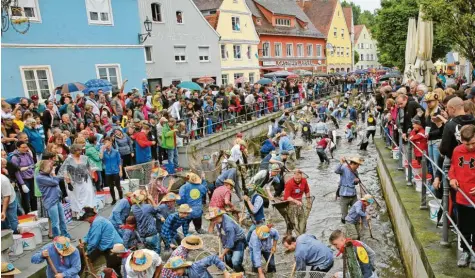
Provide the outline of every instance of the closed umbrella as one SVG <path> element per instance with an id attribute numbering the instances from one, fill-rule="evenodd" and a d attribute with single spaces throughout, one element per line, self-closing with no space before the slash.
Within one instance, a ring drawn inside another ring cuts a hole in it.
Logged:
<path id="1" fill-rule="evenodd" d="M 271 84 L 273 82 L 272 79 L 267 78 L 263 78 L 259 80 L 258 79 L 257 84 L 266 85 Z"/>
<path id="2" fill-rule="evenodd" d="M 84 93 L 88 93 L 91 91 L 92 91 L 97 94 L 98 90 L 103 90 L 101 91 L 107 92 L 112 91 L 112 85 L 108 80 L 100 79 L 91 79 L 84 83 L 85 87 L 86 87 L 83 91 Z"/>
<path id="3" fill-rule="evenodd" d="M 199 84 L 196 83 L 191 81 L 184 81 L 177 85 L 178 88 L 182 88 L 186 89 L 199 91 L 202 90 L 202 89 Z"/>
<path id="4" fill-rule="evenodd" d="M 418 25 L 417 30 L 417 49 L 416 62 L 414 67 L 416 70 L 416 77 L 417 81 L 433 88 L 434 88 L 435 84 L 435 68 L 431 60 L 432 59 L 433 41 L 433 21 L 425 21 L 423 18 L 424 15 L 422 11 L 419 11 Z"/>
<path id="5" fill-rule="evenodd" d="M 416 59 L 417 49 L 417 34 L 416 21 L 413 17 L 409 19 L 406 45 L 405 58 L 404 81 L 405 83 L 409 79 L 415 79 L 415 73 L 414 64 Z"/>
<path id="6" fill-rule="evenodd" d="M 70 94 L 74 92 L 79 92 L 83 91 L 86 87 L 85 84 L 78 82 L 75 82 L 71 83 L 67 83 L 57 87 L 56 92 L 58 94 L 64 93 L 68 93 Z"/>

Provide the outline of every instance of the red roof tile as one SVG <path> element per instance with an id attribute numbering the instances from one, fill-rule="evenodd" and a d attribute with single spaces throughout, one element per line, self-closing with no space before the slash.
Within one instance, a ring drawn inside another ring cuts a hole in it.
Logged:
<path id="1" fill-rule="evenodd" d="M 362 31 L 365 26 L 366 25 L 358 25 L 354 26 L 355 37 L 354 35 L 355 44 L 357 42 L 360 35 Z"/>
<path id="2" fill-rule="evenodd" d="M 351 26 L 353 21 L 353 17 L 352 8 L 350 7 L 344 7 L 343 10 L 343 14 L 344 14 L 347 26 L 349 32 L 351 33 Z"/>
<path id="3" fill-rule="evenodd" d="M 205 17 L 205 18 L 209 23 L 216 31 L 217 27 L 217 26 L 219 18 L 219 11 L 216 12 L 218 13 L 206 16 Z"/>
<path id="4" fill-rule="evenodd" d="M 336 6 L 338 0 L 313 0 L 311 1 L 305 1 L 303 7 L 304 12 L 305 12 L 317 29 L 321 31 L 325 36 L 328 36 L 329 29 L 331 25 Z"/>

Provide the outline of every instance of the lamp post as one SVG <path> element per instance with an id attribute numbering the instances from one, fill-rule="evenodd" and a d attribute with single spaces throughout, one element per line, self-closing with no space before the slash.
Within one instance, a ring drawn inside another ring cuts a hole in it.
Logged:
<path id="1" fill-rule="evenodd" d="M 141 44 L 145 42 L 147 38 L 151 36 L 152 27 L 152 23 L 147 16 L 146 19 L 144 22 L 144 26 L 146 33 L 140 34 L 140 33 L 138 34 L 139 44 Z"/>

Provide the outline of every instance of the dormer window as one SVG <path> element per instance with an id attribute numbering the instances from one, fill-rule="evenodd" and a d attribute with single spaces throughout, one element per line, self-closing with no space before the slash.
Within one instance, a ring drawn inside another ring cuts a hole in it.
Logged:
<path id="1" fill-rule="evenodd" d="M 291 25 L 291 20 L 289 19 L 277 18 L 276 21 L 276 25 L 279 26 L 283 26 L 290 27 Z"/>

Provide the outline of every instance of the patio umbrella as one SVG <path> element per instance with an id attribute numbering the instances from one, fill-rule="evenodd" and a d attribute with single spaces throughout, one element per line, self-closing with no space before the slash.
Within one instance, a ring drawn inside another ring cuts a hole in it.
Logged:
<path id="1" fill-rule="evenodd" d="M 423 18 L 424 15 L 422 11 L 419 11 L 418 23 L 417 32 L 417 49 L 416 62 L 414 66 L 416 70 L 416 77 L 417 81 L 433 88 L 434 88 L 435 84 L 435 75 L 432 73 L 436 70 L 431 60 L 432 59 L 433 41 L 433 21 L 425 21 Z"/>
<path id="2" fill-rule="evenodd" d="M 59 94 L 64 93 L 68 93 L 70 94 L 74 92 L 79 92 L 83 91 L 86 87 L 85 84 L 78 82 L 75 82 L 71 83 L 67 83 L 57 87 L 56 93 Z"/>
<path id="3" fill-rule="evenodd" d="M 92 91 L 97 94 L 98 90 L 101 90 L 105 92 L 112 91 L 112 85 L 108 80 L 100 79 L 92 79 L 83 84 L 87 87 L 83 90 L 84 93 L 88 93 L 91 91 Z"/>
<path id="4" fill-rule="evenodd" d="M 211 84 L 215 82 L 215 79 L 212 78 L 207 76 L 203 76 L 205 77 L 202 77 L 197 80 L 196 81 L 196 82 L 206 84 Z"/>
<path id="5" fill-rule="evenodd" d="M 271 79 L 267 78 L 263 78 L 259 80 L 258 79 L 257 84 L 266 85 L 270 84 L 274 81 Z"/>
<path id="6" fill-rule="evenodd" d="M 401 74 L 397 73 L 389 73 L 387 74 L 386 74 L 380 77 L 382 78 L 378 79 L 381 81 L 385 81 L 390 79 L 391 78 L 397 78 L 401 77 Z"/>
<path id="7" fill-rule="evenodd" d="M 291 74 L 286 77 L 288 79 L 294 79 L 299 78 L 299 75 L 295 74 Z"/>
<path id="8" fill-rule="evenodd" d="M 312 76 L 312 72 L 310 71 L 298 69 L 293 71 L 295 72 L 294 73 L 299 75 L 302 76 Z"/>
<path id="9" fill-rule="evenodd" d="M 202 89 L 199 84 L 196 83 L 191 81 L 184 81 L 177 85 L 178 88 L 182 88 L 192 90 L 201 91 Z"/>
<path id="10" fill-rule="evenodd" d="M 243 76 L 240 77 L 236 79 L 235 80 L 234 82 L 236 83 L 234 84 L 243 83 L 247 81 L 245 77 Z"/>
<path id="11" fill-rule="evenodd" d="M 292 72 L 286 71 L 275 71 L 277 72 L 272 72 L 264 74 L 264 77 L 267 78 L 274 78 L 281 77 L 286 78 L 288 76 L 293 74 Z"/>
<path id="12" fill-rule="evenodd" d="M 416 59 L 417 43 L 417 35 L 416 22 L 414 18 L 409 19 L 408 27 L 406 43 L 405 58 L 404 81 L 405 83 L 409 79 L 415 79 L 414 64 Z"/>

